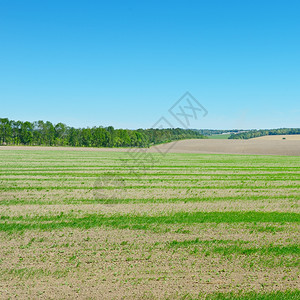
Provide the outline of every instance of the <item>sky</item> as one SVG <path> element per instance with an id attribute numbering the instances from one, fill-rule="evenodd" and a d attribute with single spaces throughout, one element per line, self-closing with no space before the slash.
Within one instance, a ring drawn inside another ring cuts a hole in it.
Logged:
<path id="1" fill-rule="evenodd" d="M 0 0 L 0 117 L 25 121 L 47 120 L 55 123 L 62 122 L 73 127 L 112 126 L 116 128 L 150 128 L 162 117 L 175 127 L 183 127 L 168 110 L 188 91 L 207 112 L 191 120 L 188 126 L 192 128 L 233 129 L 300 127 L 300 1 L 255 0 L 233 1 L 214 0 L 182 1 L 171 0 L 130 1 Z"/>

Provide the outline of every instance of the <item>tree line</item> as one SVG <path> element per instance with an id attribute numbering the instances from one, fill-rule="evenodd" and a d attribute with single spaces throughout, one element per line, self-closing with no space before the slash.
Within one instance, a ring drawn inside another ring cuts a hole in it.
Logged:
<path id="1" fill-rule="evenodd" d="M 0 118 L 0 145 L 31 145 L 54 146 L 94 147 L 148 147 L 152 145 L 185 139 L 193 138 L 200 139 L 205 137 L 197 131 L 179 128 L 157 129 L 139 129 L 135 130 L 121 129 L 116 129 L 112 126 L 104 127 L 80 128 L 70 127 L 62 123 L 53 124 L 48 121 L 26 122 L 9 120 L 8 118 Z"/>
<path id="2" fill-rule="evenodd" d="M 252 130 L 245 132 L 234 134 L 233 134 L 228 138 L 231 139 L 248 139 L 262 136 L 273 135 L 285 135 L 300 134 L 300 128 L 281 128 L 279 129 L 272 129 L 268 130 L 264 129 L 260 130 Z"/>

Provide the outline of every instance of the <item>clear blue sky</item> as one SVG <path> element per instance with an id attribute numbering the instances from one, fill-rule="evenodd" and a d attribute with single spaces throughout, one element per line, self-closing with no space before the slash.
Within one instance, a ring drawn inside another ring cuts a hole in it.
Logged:
<path id="1" fill-rule="evenodd" d="M 0 0 L 0 116 L 16 120 L 48 120 L 56 123 L 61 121 L 71 126 L 82 127 L 99 125 L 126 128 L 149 127 L 162 116 L 168 116 L 168 110 L 184 92 L 189 91 L 208 111 L 208 115 L 192 125 L 199 128 L 261 128 L 300 127 L 300 1 L 252 0 L 238 1 L 224 0 L 188 1 L 128 1 Z"/>

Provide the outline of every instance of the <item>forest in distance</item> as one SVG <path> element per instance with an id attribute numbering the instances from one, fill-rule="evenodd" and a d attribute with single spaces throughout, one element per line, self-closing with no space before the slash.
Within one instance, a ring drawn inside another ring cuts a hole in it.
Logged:
<path id="1" fill-rule="evenodd" d="M 62 123 L 53 124 L 48 121 L 26 122 L 9 120 L 8 118 L 0 118 L 0 145 L 25 145 L 48 146 L 62 146 L 85 147 L 147 147 L 158 144 L 185 139 L 199 139 L 206 138 L 199 132 L 194 130 L 177 128 L 159 129 L 152 128 L 150 129 L 139 129 L 135 130 L 123 129 L 116 129 L 112 126 L 104 127 L 80 128 L 70 127 Z"/>
<path id="2" fill-rule="evenodd" d="M 291 135 L 300 134 L 300 128 L 279 128 L 275 129 L 252 129 L 248 130 L 234 129 L 230 130 L 212 129 L 194 129 L 205 136 L 209 137 L 213 135 L 229 135 L 228 139 L 249 139 L 263 136 L 274 135 Z"/>
<path id="3" fill-rule="evenodd" d="M 41 120 L 33 122 L 25 121 L 16 121 L 5 118 L 0 118 L 0 145 L 19 145 L 42 146 L 61 146 L 84 147 L 151 147 L 149 146 L 185 139 L 203 139 L 213 135 L 232 134 L 227 138 L 232 139 L 247 139 L 269 135 L 283 135 L 300 134 L 300 128 L 294 128 L 265 129 L 257 130 L 240 130 L 236 129 L 232 130 L 198 129 L 167 128 L 163 129 L 155 128 L 130 130 L 132 129 L 116 129 L 112 126 L 105 127 L 101 126 L 89 128 L 76 128 L 68 126 L 63 123 L 54 124 L 49 121 L 45 122 Z"/>
<path id="4" fill-rule="evenodd" d="M 268 129 L 254 130 L 250 130 L 245 132 L 241 132 L 234 134 L 230 134 L 232 135 L 228 138 L 231 139 L 247 139 L 259 137 L 263 136 L 274 135 L 291 135 L 300 134 L 300 128 L 281 128 L 277 129 Z"/>

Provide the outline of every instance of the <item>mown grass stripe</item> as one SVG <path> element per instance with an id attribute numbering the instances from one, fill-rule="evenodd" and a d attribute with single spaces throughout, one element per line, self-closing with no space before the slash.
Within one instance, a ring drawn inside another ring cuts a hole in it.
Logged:
<path id="1" fill-rule="evenodd" d="M 298 244 L 280 245 L 266 245 L 258 247 L 248 247 L 242 246 L 251 243 L 247 241 L 243 241 L 225 240 L 201 240 L 197 238 L 196 239 L 190 240 L 179 241 L 175 240 L 166 244 L 171 248 L 190 248 L 194 246 L 202 247 L 203 252 L 208 250 L 212 252 L 217 253 L 224 255 L 235 254 L 250 255 L 254 254 L 279 256 L 282 255 L 300 255 L 300 247 Z"/>
<path id="2" fill-rule="evenodd" d="M 217 223 L 251 223 L 255 222 L 286 223 L 284 222 L 296 223 L 300 223 L 300 214 L 296 213 L 270 212 L 262 212 L 252 211 L 242 212 L 195 212 L 191 213 L 185 212 L 181 212 L 165 215 L 152 216 L 146 215 L 134 215 L 130 214 L 124 215 L 120 215 L 88 214 L 82 217 L 69 214 L 62 214 L 54 216 L 1 216 L 0 221 L 3 221 L 0 225 L 0 231 L 16 231 L 33 229 L 50 230 L 64 228 L 82 228 L 86 229 L 95 227 L 108 226 L 117 228 L 148 229 L 153 225 L 182 224 Z"/>
<path id="3" fill-rule="evenodd" d="M 122 179 L 126 180 L 130 182 L 143 182 L 147 183 L 156 182 L 172 182 L 176 183 L 185 182 L 200 182 L 204 181 L 208 182 L 213 181 L 230 181 L 235 182 L 246 181 L 247 183 L 256 182 L 263 180 L 272 181 L 282 182 L 289 181 L 296 181 L 300 182 L 300 175 L 295 177 L 289 176 L 271 176 L 267 177 L 251 176 L 241 176 L 238 178 L 232 177 L 229 175 L 220 176 L 216 177 L 215 176 L 205 175 L 195 176 L 195 178 L 188 176 L 180 178 L 160 178 L 156 176 L 151 177 L 144 174 L 140 174 L 142 175 L 131 177 L 127 176 L 111 175 L 107 177 L 113 177 Z M 101 179 L 107 176 L 98 174 L 86 174 L 83 176 L 74 176 L 74 174 L 65 178 L 62 176 L 53 175 L 52 177 L 42 175 L 30 176 L 22 174 L 21 177 L 8 177 L 11 176 L 17 176 L 15 175 L 8 175 L 0 177 L 1 182 L 24 182 L 28 183 L 28 181 L 33 182 L 47 181 L 51 181 L 55 182 L 64 180 L 77 183 L 76 182 L 83 180 L 95 181 L 99 178 Z M 41 178 L 34 178 L 37 176 Z"/>

